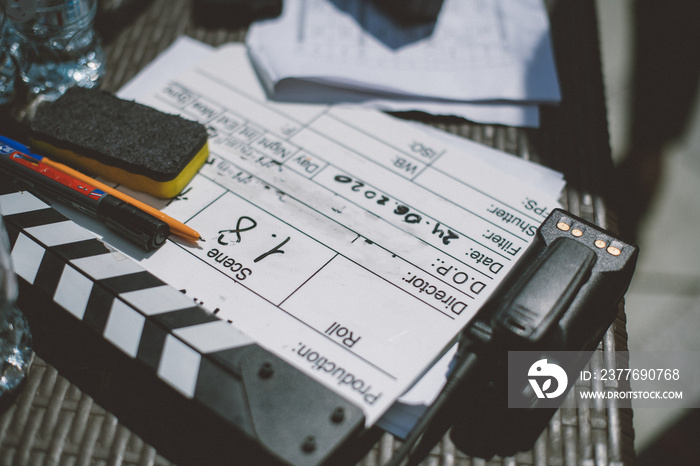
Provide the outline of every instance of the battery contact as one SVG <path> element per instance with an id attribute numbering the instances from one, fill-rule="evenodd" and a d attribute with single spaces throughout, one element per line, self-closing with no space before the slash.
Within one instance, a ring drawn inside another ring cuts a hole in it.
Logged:
<path id="1" fill-rule="evenodd" d="M 582 230 L 578 228 L 575 228 L 571 230 L 571 234 L 575 237 L 580 237 L 583 235 L 583 231 Z"/>
<path id="2" fill-rule="evenodd" d="M 602 249 L 606 247 L 607 245 L 606 241 L 605 241 L 601 239 L 596 239 L 598 240 L 595 240 L 594 244 L 597 248 Z"/>
<path id="3" fill-rule="evenodd" d="M 559 230 L 565 231 L 569 231 L 570 227 L 571 229 L 571 224 L 566 222 L 566 219 L 561 219 L 556 225 Z"/>
<path id="4" fill-rule="evenodd" d="M 614 256 L 619 256 L 621 253 L 623 246 L 624 245 L 620 242 L 618 241 L 614 241 L 608 246 L 607 251 L 608 253 Z"/>

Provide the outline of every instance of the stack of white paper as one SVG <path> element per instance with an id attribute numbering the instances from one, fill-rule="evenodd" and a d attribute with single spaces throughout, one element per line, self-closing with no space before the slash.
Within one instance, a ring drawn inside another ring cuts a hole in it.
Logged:
<path id="1" fill-rule="evenodd" d="M 384 110 L 397 111 L 417 110 L 440 115 L 454 115 L 480 122 L 533 127 L 539 125 L 538 104 L 559 102 L 560 95 L 551 47 L 547 13 L 541 0 L 446 0 L 435 24 L 400 25 L 376 9 L 370 0 L 286 0 L 280 18 L 253 24 L 246 40 L 251 59 L 269 94 L 277 100 L 325 103 L 360 103 Z"/>

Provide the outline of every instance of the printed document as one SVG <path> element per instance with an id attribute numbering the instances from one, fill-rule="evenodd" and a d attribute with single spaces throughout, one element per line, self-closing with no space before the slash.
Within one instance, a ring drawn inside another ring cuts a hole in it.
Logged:
<path id="1" fill-rule="evenodd" d="M 564 181 L 543 171 L 550 181 L 535 189 L 501 170 L 495 160 L 508 155 L 463 139 L 462 145 L 379 112 L 331 106 L 269 102 L 241 44 L 227 44 L 178 76 L 153 85 L 140 102 L 202 122 L 209 129 L 210 158 L 201 171 L 176 199 L 166 201 L 140 197 L 199 231 L 207 241 L 194 245 L 171 238 L 160 250 L 147 254 L 113 236 L 109 241 L 147 268 L 305 373 L 363 408 L 370 426 L 454 343 L 456 336 L 527 248 L 539 224 L 555 206 Z"/>

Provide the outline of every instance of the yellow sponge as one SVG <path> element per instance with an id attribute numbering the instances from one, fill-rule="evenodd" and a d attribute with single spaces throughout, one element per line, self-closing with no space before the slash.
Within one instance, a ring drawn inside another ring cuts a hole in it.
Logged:
<path id="1" fill-rule="evenodd" d="M 118 98 L 104 91 L 77 87 L 70 89 L 55 102 L 45 102 L 38 106 L 37 111 L 31 122 L 32 150 L 39 154 L 47 155 L 59 161 L 136 190 L 145 192 L 163 198 L 175 197 L 199 170 L 208 157 L 208 135 L 203 125 L 176 115 L 167 114 L 147 106 Z"/>

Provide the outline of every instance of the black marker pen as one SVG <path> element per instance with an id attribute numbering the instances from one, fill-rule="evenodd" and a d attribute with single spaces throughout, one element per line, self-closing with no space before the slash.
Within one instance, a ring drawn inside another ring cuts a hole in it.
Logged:
<path id="1" fill-rule="evenodd" d="M 0 168 L 12 176 L 21 179 L 39 192 L 63 202 L 83 212 L 96 217 L 111 229 L 148 251 L 159 248 L 170 234 L 169 226 L 164 222 L 121 200 L 46 164 L 31 156 L 23 153 L 6 144 L 0 143 Z"/>

